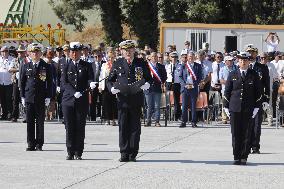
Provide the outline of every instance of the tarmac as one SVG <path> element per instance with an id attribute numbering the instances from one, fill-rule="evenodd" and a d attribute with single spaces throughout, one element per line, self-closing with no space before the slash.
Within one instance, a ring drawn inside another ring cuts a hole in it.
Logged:
<path id="1" fill-rule="evenodd" d="M 229 125 L 223 125 L 215 123 L 209 125 L 203 124 L 196 128 L 189 127 L 183 128 L 178 128 L 179 122 L 172 122 L 166 127 L 142 127 L 140 150 L 136 162 L 120 163 L 118 160 L 120 156 L 118 144 L 118 126 L 108 126 L 93 122 L 87 122 L 85 144 L 85 149 L 81 160 L 66 161 L 65 131 L 64 126 L 61 122 L 45 122 L 45 143 L 42 151 L 26 152 L 26 123 L 13 123 L 1 120 L 0 125 L 0 189 L 7 189 L 78 189 L 169 189 L 190 189 L 194 188 L 221 189 L 239 188 L 244 189 L 256 189 L 261 188 L 270 189 L 279 189 L 284 188 L 284 128 L 277 129 L 263 125 L 261 140 L 261 154 L 250 154 L 247 166 L 232 165 L 233 159 L 231 141 L 231 134 Z"/>

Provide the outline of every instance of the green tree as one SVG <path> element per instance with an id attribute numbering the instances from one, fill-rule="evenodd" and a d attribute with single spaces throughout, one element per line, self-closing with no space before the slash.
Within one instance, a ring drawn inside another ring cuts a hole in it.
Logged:
<path id="1" fill-rule="evenodd" d="M 146 44 L 150 45 L 150 47 L 156 49 L 159 35 L 158 32 L 158 0 L 124 0 L 123 3 L 123 7 L 125 10 L 125 22 L 129 25 L 131 30 L 135 33 L 138 38 L 138 43 L 140 47 L 142 47 Z"/>
<path id="2" fill-rule="evenodd" d="M 222 11 L 217 2 L 212 0 L 192 0 L 188 1 L 189 5 L 189 9 L 187 13 L 188 14 L 188 18 L 190 22 L 203 23 L 218 23 L 221 16 Z"/>
<path id="3" fill-rule="evenodd" d="M 101 9 L 101 19 L 104 30 L 106 34 L 106 42 L 111 45 L 119 43 L 122 39 L 122 29 L 121 25 L 122 15 L 120 7 L 120 0 L 86 0 L 82 1 L 72 0 L 60 0 L 55 2 L 55 0 L 49 0 L 50 5 L 52 6 L 54 11 L 61 21 L 62 21 L 66 24 L 74 25 L 76 30 L 81 32 L 83 29 L 87 19 L 83 12 L 89 10 L 97 8 Z"/>
<path id="4" fill-rule="evenodd" d="M 178 22 L 176 23 L 187 22 L 188 20 L 187 11 L 189 7 L 188 5 L 189 5 L 187 1 L 181 0 L 160 0 L 159 3 L 159 8 L 161 13 L 161 17 L 163 22 L 174 23 Z"/>

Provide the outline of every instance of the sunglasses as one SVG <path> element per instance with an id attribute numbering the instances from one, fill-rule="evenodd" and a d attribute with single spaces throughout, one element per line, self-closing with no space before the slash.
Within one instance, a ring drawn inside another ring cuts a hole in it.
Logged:
<path id="1" fill-rule="evenodd" d="M 259 57 L 262 59 L 266 59 L 266 57 Z"/>
<path id="2" fill-rule="evenodd" d="M 216 58 L 223 58 L 221 56 L 217 56 Z"/>
<path id="3" fill-rule="evenodd" d="M 157 57 L 160 58 L 164 58 L 162 57 Z"/>

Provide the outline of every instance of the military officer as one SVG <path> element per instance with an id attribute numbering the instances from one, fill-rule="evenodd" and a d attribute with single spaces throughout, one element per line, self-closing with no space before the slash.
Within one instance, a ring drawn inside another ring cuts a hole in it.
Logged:
<path id="1" fill-rule="evenodd" d="M 249 66 L 249 68 L 254 70 L 257 72 L 261 82 L 262 94 L 262 106 L 263 106 L 258 112 L 254 120 L 254 124 L 252 133 L 251 138 L 251 143 L 252 153 L 257 154 L 261 153 L 260 152 L 260 143 L 261 127 L 263 116 L 263 110 L 264 110 L 268 109 L 269 105 L 270 91 L 270 81 L 269 70 L 267 66 L 258 62 L 256 59 L 258 53 L 258 49 L 252 46 L 254 45 L 250 44 L 247 48 L 246 51 L 250 53 L 251 55 L 252 61 Z"/>
<path id="2" fill-rule="evenodd" d="M 65 64 L 62 72 L 61 79 L 61 85 L 64 90 L 62 98 L 62 107 L 65 125 L 66 131 L 66 140 L 67 154 L 66 160 L 73 160 L 75 155 L 75 159 L 81 160 L 84 147 L 85 132 L 86 118 L 88 111 L 88 91 L 89 87 L 92 89 L 96 87 L 96 83 L 92 81 L 94 80 L 92 66 L 87 62 L 80 59 L 81 55 L 81 46 L 79 42 L 70 42 L 70 57 L 69 62 Z"/>
<path id="3" fill-rule="evenodd" d="M 35 150 L 42 151 L 42 147 L 44 143 L 44 128 L 45 110 L 45 106 L 48 106 L 50 102 L 52 81 L 51 72 L 50 66 L 40 58 L 42 55 L 42 48 L 41 44 L 33 43 L 28 48 L 30 53 L 31 61 L 23 65 L 21 73 L 21 85 L 20 90 L 22 102 L 23 106 L 26 107 L 27 134 L 27 140 L 28 146 L 26 151 L 33 151 Z M 36 130 L 35 127 L 35 119 L 36 121 Z"/>
<path id="4" fill-rule="evenodd" d="M 140 121 L 141 111 L 144 101 L 143 90 L 148 90 L 152 81 L 151 74 L 146 62 L 142 59 L 134 57 L 136 42 L 132 40 L 127 40 L 120 43 L 119 45 L 121 49 L 123 57 L 118 59 L 114 62 L 112 67 L 107 85 L 109 89 L 113 94 L 117 94 L 118 98 L 118 111 L 119 133 L 119 145 L 120 149 L 121 157 L 119 161 L 123 162 L 132 161 L 136 161 L 136 157 L 138 153 L 139 147 L 140 138 L 141 130 L 141 123 Z M 126 92 L 117 88 L 117 85 L 128 86 L 126 85 L 139 83 L 142 84 L 132 88 L 129 90 L 134 90 L 134 92 Z M 137 90 L 135 93 L 135 88 Z"/>
<path id="5" fill-rule="evenodd" d="M 224 106 L 224 110 L 226 114 L 230 117 L 232 138 L 232 142 L 234 159 L 234 165 L 246 165 L 249 152 L 250 152 L 250 141 L 254 117 L 256 116 L 261 106 L 262 98 L 261 86 L 259 78 L 256 72 L 252 69 L 248 69 L 249 65 L 249 60 L 250 54 L 247 52 L 242 52 L 238 54 L 239 62 L 239 69 L 234 70 L 230 72 L 226 83 L 223 102 Z"/>
<path id="6" fill-rule="evenodd" d="M 92 48 L 88 45 L 83 45 L 82 48 L 82 54 L 81 59 L 91 64 L 94 62 L 95 62 L 95 60 L 94 56 L 90 55 L 89 53 L 91 49 Z"/>

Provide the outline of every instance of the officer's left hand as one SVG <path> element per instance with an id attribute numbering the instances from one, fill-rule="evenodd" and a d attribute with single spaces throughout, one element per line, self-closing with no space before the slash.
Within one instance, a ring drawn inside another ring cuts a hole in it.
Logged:
<path id="1" fill-rule="evenodd" d="M 148 90 L 150 88 L 150 84 L 147 82 L 139 88 L 143 89 L 141 90 Z"/>
<path id="2" fill-rule="evenodd" d="M 45 106 L 49 106 L 50 102 L 50 98 L 46 98 L 45 101 Z"/>
<path id="3" fill-rule="evenodd" d="M 92 89 L 96 88 L 97 82 L 91 82 L 90 85 L 91 90 Z"/>
<path id="4" fill-rule="evenodd" d="M 265 111 L 269 108 L 269 104 L 267 102 L 263 102 L 262 105 L 263 110 Z"/>
<path id="5" fill-rule="evenodd" d="M 257 114 L 259 110 L 259 108 L 254 108 L 252 118 L 256 118 L 255 117 Z"/>

